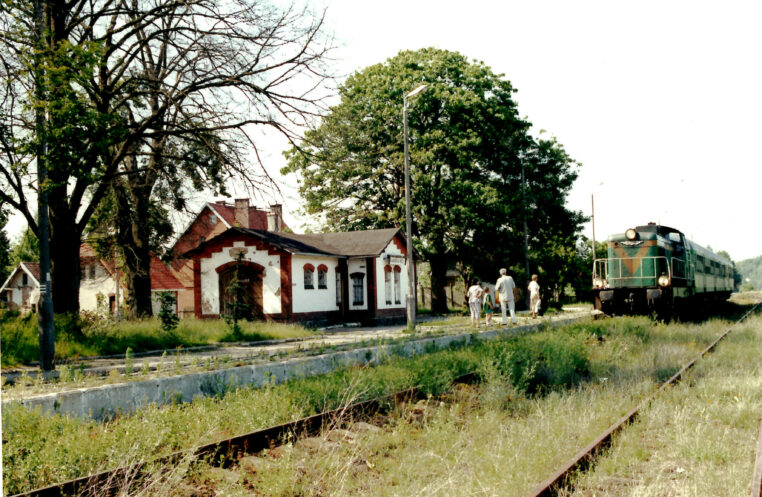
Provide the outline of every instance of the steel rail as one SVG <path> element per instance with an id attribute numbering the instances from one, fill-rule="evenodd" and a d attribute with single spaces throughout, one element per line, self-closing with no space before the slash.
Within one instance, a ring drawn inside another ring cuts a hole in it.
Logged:
<path id="1" fill-rule="evenodd" d="M 762 424 L 761 422 L 756 454 L 756 461 L 751 486 L 750 497 L 762 497 Z"/>
<path id="2" fill-rule="evenodd" d="M 574 473 L 587 470 L 593 463 L 595 459 L 600 452 L 611 445 L 612 437 L 638 416 L 640 410 L 648 406 L 660 393 L 679 381 L 686 372 L 695 365 L 697 361 L 713 350 L 719 342 L 725 338 L 735 327 L 743 321 L 762 304 L 757 304 L 689 362 L 663 384 L 647 398 L 613 424 L 603 433 L 564 464 L 549 477 L 537 485 L 526 497 L 546 497 L 558 495 L 559 491 L 567 485 L 570 476 Z M 751 497 L 762 497 L 754 493 Z"/>
<path id="3" fill-rule="evenodd" d="M 10 497 L 61 497 L 71 495 L 115 495 L 127 484 L 138 480 L 148 465 L 172 465 L 190 456 L 194 460 L 204 460 L 215 466 L 227 467 L 242 456 L 277 446 L 288 436 L 301 436 L 317 434 L 325 427 L 337 421 L 362 414 L 369 415 L 379 411 L 388 404 L 408 401 L 424 397 L 424 391 L 419 387 L 413 387 L 408 389 L 324 412 L 290 422 L 189 449 L 178 451 L 160 458 L 100 472 L 24 493 L 16 494 Z M 453 379 L 453 384 L 474 382 L 477 378 L 477 373 L 468 373 Z"/>

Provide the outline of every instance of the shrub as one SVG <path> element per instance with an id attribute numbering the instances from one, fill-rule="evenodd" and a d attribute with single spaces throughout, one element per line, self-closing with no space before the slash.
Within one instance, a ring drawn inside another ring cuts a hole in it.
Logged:
<path id="1" fill-rule="evenodd" d="M 177 328 L 179 321 L 176 311 L 176 303 L 177 301 L 174 292 L 165 291 L 157 293 L 160 303 L 160 309 L 158 315 L 161 322 L 161 326 L 164 331 L 169 334 L 173 333 Z"/>

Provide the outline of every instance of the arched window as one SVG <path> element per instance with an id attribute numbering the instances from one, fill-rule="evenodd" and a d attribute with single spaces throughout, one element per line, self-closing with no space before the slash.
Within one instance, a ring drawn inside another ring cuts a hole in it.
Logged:
<path id="1" fill-rule="evenodd" d="M 317 269 L 318 273 L 318 289 L 327 289 L 327 273 L 328 269 L 326 265 L 320 264 Z"/>
<path id="2" fill-rule="evenodd" d="M 353 305 L 364 305 L 364 287 L 363 282 L 365 274 L 357 272 L 350 275 L 352 281 L 353 299 Z"/>
<path id="3" fill-rule="evenodd" d="M 401 304 L 401 285 L 400 281 L 401 273 L 401 266 L 394 266 L 394 298 L 395 304 Z"/>
<path id="4" fill-rule="evenodd" d="M 314 289 L 314 273 L 315 269 L 312 264 L 306 263 L 303 268 L 304 270 L 304 289 Z"/>
<path id="5" fill-rule="evenodd" d="M 392 304 L 392 270 L 391 266 L 387 264 L 384 269 L 385 294 L 385 298 L 386 304 Z"/>

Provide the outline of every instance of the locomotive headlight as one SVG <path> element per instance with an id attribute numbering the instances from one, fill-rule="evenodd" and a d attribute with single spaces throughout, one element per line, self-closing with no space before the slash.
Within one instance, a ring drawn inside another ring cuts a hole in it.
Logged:
<path id="1" fill-rule="evenodd" d="M 638 235 L 636 230 L 631 228 L 626 230 L 625 235 L 628 240 L 636 240 Z"/>
<path id="2" fill-rule="evenodd" d="M 658 285 L 662 287 L 668 287 L 670 284 L 670 280 L 669 276 L 665 275 L 661 275 L 658 279 Z"/>
<path id="3" fill-rule="evenodd" d="M 595 278 L 593 283 L 595 288 L 599 288 L 599 289 L 604 287 L 604 282 L 603 280 L 599 278 Z"/>

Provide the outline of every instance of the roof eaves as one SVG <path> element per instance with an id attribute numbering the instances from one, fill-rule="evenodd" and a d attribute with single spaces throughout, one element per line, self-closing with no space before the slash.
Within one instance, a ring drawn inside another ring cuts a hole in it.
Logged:
<path id="1" fill-rule="evenodd" d="M 40 283 L 29 268 L 26 267 L 25 262 L 21 262 L 19 265 L 23 268 L 26 273 L 36 282 L 39 287 Z"/>
<path id="2" fill-rule="evenodd" d="M 20 263 L 19 265 L 15 267 L 11 273 L 0 288 L 0 292 L 1 291 L 5 290 L 8 284 L 18 271 L 20 267 Z"/>
<path id="3" fill-rule="evenodd" d="M 206 206 L 210 208 L 218 218 L 219 219 L 224 223 L 227 228 L 232 228 L 231 224 L 227 222 L 224 217 L 220 214 L 218 210 L 217 210 L 213 207 L 212 203 L 207 203 Z"/>

